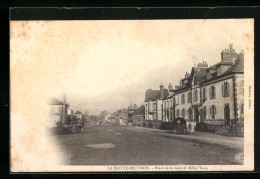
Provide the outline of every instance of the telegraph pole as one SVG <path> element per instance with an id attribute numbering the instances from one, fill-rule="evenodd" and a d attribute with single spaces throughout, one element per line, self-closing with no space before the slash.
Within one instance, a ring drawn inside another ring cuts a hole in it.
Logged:
<path id="1" fill-rule="evenodd" d="M 192 58 L 194 62 L 194 67 L 196 67 L 196 56 L 194 54 Z"/>

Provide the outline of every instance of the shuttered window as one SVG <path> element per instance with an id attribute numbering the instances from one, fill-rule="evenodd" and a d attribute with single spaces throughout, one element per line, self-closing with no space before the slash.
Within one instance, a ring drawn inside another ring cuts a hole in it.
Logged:
<path id="1" fill-rule="evenodd" d="M 214 105 L 210 107 L 210 115 L 212 119 L 215 119 L 216 113 L 216 106 Z"/>
<path id="2" fill-rule="evenodd" d="M 179 103 L 179 96 L 177 96 L 175 100 L 176 101 L 176 105 L 180 104 Z"/>
<path id="3" fill-rule="evenodd" d="M 204 87 L 202 91 L 202 95 L 203 101 L 206 101 L 207 99 L 206 87 Z"/>
<path id="4" fill-rule="evenodd" d="M 195 89 L 193 95 L 193 100 L 194 102 L 198 102 L 198 91 L 199 90 Z"/>
<path id="5" fill-rule="evenodd" d="M 192 97 L 191 92 L 188 92 L 187 95 L 187 103 L 191 103 Z"/>
<path id="6" fill-rule="evenodd" d="M 216 96 L 216 90 L 214 85 L 212 85 L 209 89 L 209 93 L 210 99 L 214 99 Z"/>
<path id="7" fill-rule="evenodd" d="M 177 117 L 179 117 L 180 113 L 179 109 L 177 109 L 176 114 Z"/>
<path id="8" fill-rule="evenodd" d="M 223 83 L 222 86 L 222 96 L 224 97 L 228 97 L 229 95 L 229 84 L 227 81 Z"/>
<path id="9" fill-rule="evenodd" d="M 182 117 L 185 117 L 185 109 L 182 109 L 181 114 Z"/>
<path id="10" fill-rule="evenodd" d="M 181 103 L 184 104 L 185 104 L 185 94 L 182 94 L 181 99 Z"/>

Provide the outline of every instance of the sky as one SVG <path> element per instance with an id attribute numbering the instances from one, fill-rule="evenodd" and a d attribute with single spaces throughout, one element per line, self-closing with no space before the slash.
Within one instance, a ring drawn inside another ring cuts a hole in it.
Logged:
<path id="1" fill-rule="evenodd" d="M 90 114 L 97 114 L 104 110 L 112 112 L 120 108 L 127 107 L 132 102 L 140 106 L 144 101 L 144 97 L 146 89 L 158 89 L 161 83 L 167 88 L 170 83 L 177 85 L 186 72 L 190 72 L 195 63 L 206 61 L 210 66 L 221 61 L 220 53 L 232 43 L 234 49 L 239 53 L 242 49 L 246 53 L 248 49 L 247 45 L 251 39 L 253 31 L 253 19 L 235 19 L 223 20 L 140 20 L 72 21 L 12 21 L 10 25 L 10 53 L 11 83 L 17 86 L 21 102 L 16 104 L 23 104 L 23 100 L 29 101 L 38 96 L 61 98 L 61 93 L 66 93 L 67 101 L 74 110 L 88 110 Z M 195 60 L 191 57 L 195 56 Z"/>

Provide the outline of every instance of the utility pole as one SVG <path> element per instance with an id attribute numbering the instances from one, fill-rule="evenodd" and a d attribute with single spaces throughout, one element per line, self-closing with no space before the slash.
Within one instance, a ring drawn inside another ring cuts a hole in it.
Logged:
<path id="1" fill-rule="evenodd" d="M 194 62 L 194 67 L 196 67 L 196 56 L 194 54 L 192 58 Z"/>

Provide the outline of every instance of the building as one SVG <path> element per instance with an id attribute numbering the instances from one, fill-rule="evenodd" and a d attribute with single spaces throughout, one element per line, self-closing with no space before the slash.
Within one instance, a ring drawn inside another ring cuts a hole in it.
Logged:
<path id="1" fill-rule="evenodd" d="M 206 61 L 202 63 L 200 63 L 195 67 L 193 67 L 190 74 L 186 72 L 185 76 L 184 78 L 180 80 L 180 85 L 176 87 L 174 91 L 175 101 L 175 116 L 178 117 L 182 117 L 187 120 L 190 121 L 200 122 L 199 115 L 200 97 L 201 92 L 200 91 L 200 84 L 205 78 L 206 80 L 206 70 L 208 66 Z"/>
<path id="2" fill-rule="evenodd" d="M 207 79 L 203 80 L 201 84 L 202 97 L 201 100 L 201 120 L 217 129 L 224 125 L 229 125 L 236 123 L 243 124 L 244 118 L 244 53 L 237 54 L 233 48 L 232 44 L 230 44 L 229 49 L 225 49 L 221 54 L 221 62 L 218 63 L 210 67 L 206 70 L 207 74 Z"/>
<path id="3" fill-rule="evenodd" d="M 109 113 L 107 114 L 106 114 L 103 120 L 105 122 L 110 122 L 110 118 L 111 114 Z"/>
<path id="4" fill-rule="evenodd" d="M 111 119 L 110 117 L 111 122 L 113 122 L 120 125 L 127 125 L 128 121 L 128 110 L 124 108 L 118 110 L 117 111 L 112 114 L 111 115 Z"/>
<path id="5" fill-rule="evenodd" d="M 162 122 L 172 122 L 174 119 L 175 110 L 174 109 L 174 93 L 172 88 L 172 84 L 170 83 L 168 87 L 168 97 L 167 95 L 163 101 L 163 115 Z"/>
<path id="6" fill-rule="evenodd" d="M 144 125 L 145 119 L 145 108 L 142 104 L 139 108 L 135 108 L 134 112 L 132 114 L 129 119 L 131 120 L 133 126 L 137 126 L 142 127 Z"/>
<path id="7" fill-rule="evenodd" d="M 47 103 L 49 106 L 49 113 L 48 126 L 51 127 L 57 127 L 57 122 L 65 123 L 67 118 L 68 105 L 66 103 L 66 97 L 64 94 L 62 97 L 62 101 L 59 100 L 59 99 L 52 97 L 54 98 L 49 98 Z"/>
<path id="8" fill-rule="evenodd" d="M 146 127 L 159 128 L 161 123 L 163 120 L 163 100 L 169 95 L 168 90 L 169 89 L 164 89 L 164 85 L 160 85 L 160 90 L 154 90 L 150 89 L 146 90 L 145 97 L 145 121 L 144 126 Z"/>
<path id="9" fill-rule="evenodd" d="M 224 126 L 229 126 L 234 123 L 238 123 L 243 124 L 244 116 L 244 104 L 243 100 L 244 96 L 244 53 L 242 52 L 238 54 L 235 51 L 232 44 L 230 44 L 228 49 L 223 50 L 221 53 L 221 62 L 209 67 L 205 61 L 192 68 L 191 73 L 192 74 L 186 73 L 184 78 L 180 80 L 180 85 L 176 86 L 174 90 L 175 106 L 175 117 L 182 117 L 189 121 L 198 122 L 205 122 L 211 130 L 216 130 Z"/>
<path id="10" fill-rule="evenodd" d="M 138 107 L 136 104 L 132 105 L 131 103 L 128 107 L 128 120 L 129 118 L 128 123 L 132 123 L 133 122 L 131 118 L 131 117 L 134 112 Z"/>

